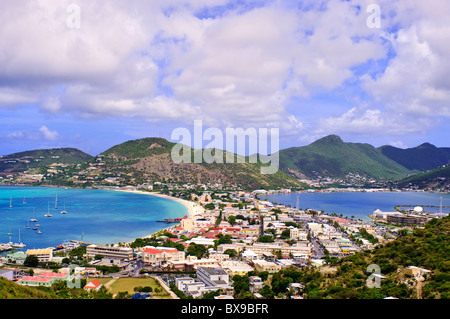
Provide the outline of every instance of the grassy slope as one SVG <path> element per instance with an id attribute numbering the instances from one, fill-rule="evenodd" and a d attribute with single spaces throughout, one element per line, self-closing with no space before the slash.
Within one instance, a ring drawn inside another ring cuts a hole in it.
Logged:
<path id="1" fill-rule="evenodd" d="M 202 176 L 203 182 L 216 182 L 216 176 L 226 177 L 229 181 L 252 188 L 296 187 L 306 186 L 280 170 L 274 174 L 261 174 L 260 167 L 265 164 L 259 163 L 249 163 L 248 157 L 244 159 L 245 163 L 237 163 L 237 159 L 231 163 L 227 163 L 225 159 L 225 152 L 223 163 L 202 163 L 198 164 L 194 163 L 187 165 L 178 165 L 172 162 L 170 155 L 172 149 L 175 144 L 161 138 L 143 138 L 145 139 L 132 140 L 115 146 L 102 153 L 105 157 L 106 162 L 125 169 L 129 169 L 132 165 L 137 164 L 145 158 L 148 157 L 166 155 L 160 159 L 164 162 L 165 166 L 172 170 L 179 180 L 186 176 L 185 181 L 195 181 L 195 168 L 202 172 Z M 143 170 L 157 175 L 161 167 L 144 165 Z M 194 162 L 194 153 L 204 150 L 194 150 L 189 148 L 191 155 L 191 161 Z"/>
<path id="2" fill-rule="evenodd" d="M 349 173 L 356 173 L 373 178 L 380 178 L 397 179 L 406 176 L 410 171 L 404 167 L 386 157 L 378 150 L 369 144 L 351 143 L 345 143 L 338 137 L 333 135 L 321 139 L 304 147 L 296 147 L 287 149 L 280 151 L 280 160 L 282 169 L 296 169 L 308 176 L 314 176 L 313 171 L 317 172 L 321 175 L 336 177 L 342 177 Z"/>
<path id="3" fill-rule="evenodd" d="M 386 156 L 407 168 L 413 170 L 426 171 L 446 164 L 450 162 L 450 148 L 439 148 L 427 143 L 425 143 L 413 148 L 402 149 L 386 145 L 379 148 L 380 151 Z"/>

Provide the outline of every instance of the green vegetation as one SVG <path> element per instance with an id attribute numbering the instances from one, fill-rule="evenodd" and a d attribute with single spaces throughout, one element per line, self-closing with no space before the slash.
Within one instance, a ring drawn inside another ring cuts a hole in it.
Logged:
<path id="1" fill-rule="evenodd" d="M 55 163 L 72 164 L 80 164 L 88 161 L 92 159 L 92 156 L 74 148 L 59 148 L 55 149 L 44 149 L 21 152 L 3 156 L 0 161 L 0 173 L 4 172 L 8 172 L 9 174 L 17 172 L 22 172 L 29 169 L 41 168 Z M 35 173 L 43 173 L 42 171 L 38 171 Z"/>
<path id="2" fill-rule="evenodd" d="M 450 165 L 446 165 L 448 166 L 438 168 L 425 172 L 410 176 L 399 181 L 397 184 L 398 187 L 408 187 L 412 186 L 422 189 L 430 187 L 439 188 L 445 188 L 449 189 L 450 185 Z"/>
<path id="3" fill-rule="evenodd" d="M 424 143 L 416 147 L 404 149 L 398 148 L 392 146 L 386 145 L 379 148 L 382 153 L 389 158 L 400 164 L 408 169 L 413 170 L 426 171 L 446 164 L 450 162 L 450 148 L 440 148 L 428 143 Z"/>
<path id="4" fill-rule="evenodd" d="M 297 172 L 313 178 L 318 174 L 324 176 L 342 178 L 350 173 L 377 179 L 396 179 L 404 177 L 412 172 L 408 169 L 383 155 L 380 150 L 368 144 L 352 143 L 345 143 L 337 135 L 330 135 L 314 142 L 306 146 L 289 148 L 280 151 L 280 169 L 286 171 Z"/>

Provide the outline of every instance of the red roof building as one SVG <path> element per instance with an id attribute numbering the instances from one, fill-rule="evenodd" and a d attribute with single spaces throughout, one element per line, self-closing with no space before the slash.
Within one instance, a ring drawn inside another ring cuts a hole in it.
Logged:
<path id="1" fill-rule="evenodd" d="M 85 288 L 83 289 L 90 291 L 90 290 L 94 290 L 98 291 L 102 286 L 102 283 L 96 279 L 94 279 L 83 287 Z"/>

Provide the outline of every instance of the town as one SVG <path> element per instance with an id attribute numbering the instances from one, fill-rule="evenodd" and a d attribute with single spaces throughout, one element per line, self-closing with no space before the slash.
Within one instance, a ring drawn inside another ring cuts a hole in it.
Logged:
<path id="1" fill-rule="evenodd" d="M 190 202 L 196 209 L 184 217 L 165 221 L 169 226 L 148 238 L 138 238 L 134 242 L 103 245 L 72 240 L 56 247 L 18 251 L 12 250 L 1 259 L 0 275 L 22 285 L 38 287 L 50 287 L 57 282 L 65 282 L 68 287 L 82 288 L 87 291 L 102 291 L 106 293 L 114 282 L 123 278 L 151 278 L 156 285 L 148 291 L 110 293 L 111 298 L 157 298 L 162 296 L 172 298 L 215 298 L 219 299 L 248 298 L 267 298 L 273 294 L 267 282 L 276 274 L 289 269 L 303 270 L 316 269 L 322 272 L 336 272 L 335 264 L 340 258 L 368 250 L 393 240 L 402 232 L 424 223 L 428 218 L 417 208 L 412 220 L 388 220 L 393 213 L 374 212 L 375 223 L 310 209 L 304 209 L 273 203 L 259 199 L 262 195 L 275 192 L 291 192 L 287 189 L 272 191 L 260 190 L 248 191 L 225 191 L 216 185 L 185 185 L 181 187 L 169 187 L 161 183 L 154 183 L 151 188 L 147 185 L 146 192 L 153 190 Z M 289 298 L 302 299 L 308 296 L 303 292 L 304 282 L 288 282 L 282 292 L 278 292 L 277 298 Z M 125 187 L 109 187 L 109 189 L 136 191 L 143 189 L 131 186 Z M 413 266 L 405 271 L 427 274 L 428 270 Z M 247 281 L 242 288 L 242 278 Z M 2 246 L 5 250 L 13 247 Z"/>

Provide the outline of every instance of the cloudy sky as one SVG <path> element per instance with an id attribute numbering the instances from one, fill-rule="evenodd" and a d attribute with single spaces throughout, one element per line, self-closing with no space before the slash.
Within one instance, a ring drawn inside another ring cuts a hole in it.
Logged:
<path id="1" fill-rule="evenodd" d="M 0 155 L 31 149 L 70 146 L 95 155 L 118 143 L 137 138 L 159 136 L 170 139 L 172 131 L 180 126 L 191 129 L 195 120 L 203 120 L 203 127 L 280 128 L 280 148 L 305 145 L 328 134 L 336 134 L 350 142 L 366 142 L 376 146 L 388 144 L 400 147 L 413 147 L 425 142 L 449 147 L 450 119 L 450 2 L 446 0 L 403 0 L 297 1 L 157 0 L 103 1 L 81 0 L 0 0 Z"/>

